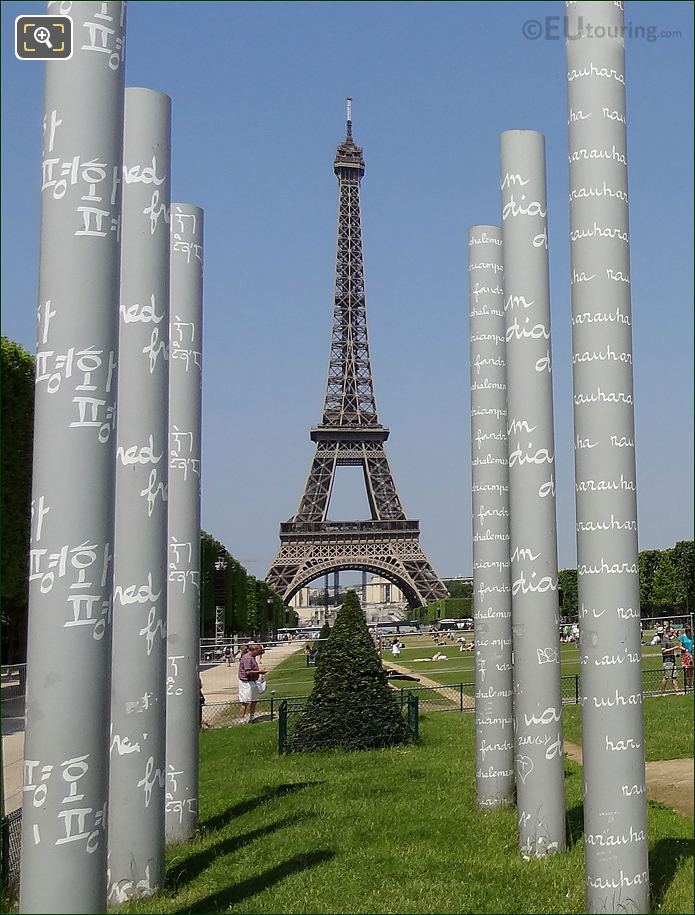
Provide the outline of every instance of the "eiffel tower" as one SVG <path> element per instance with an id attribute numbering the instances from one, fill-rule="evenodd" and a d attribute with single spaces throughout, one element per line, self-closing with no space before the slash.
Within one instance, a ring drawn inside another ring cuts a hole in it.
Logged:
<path id="1" fill-rule="evenodd" d="M 398 585 L 413 608 L 447 596 L 448 592 L 419 545 L 419 522 L 406 519 L 391 472 L 384 446 L 390 431 L 378 421 L 369 356 L 360 213 L 360 183 L 366 169 L 362 150 L 352 139 L 351 99 L 347 100 L 347 137 L 338 147 L 333 169 L 339 182 L 339 211 L 336 278 L 329 366 L 324 409 L 320 425 L 311 429 L 311 439 L 317 446 L 297 512 L 291 520 L 280 525 L 280 550 L 266 578 L 287 603 L 300 588 L 321 575 L 348 569 L 375 573 Z M 361 466 L 371 512 L 371 520 L 327 521 L 327 512 L 337 465 Z"/>

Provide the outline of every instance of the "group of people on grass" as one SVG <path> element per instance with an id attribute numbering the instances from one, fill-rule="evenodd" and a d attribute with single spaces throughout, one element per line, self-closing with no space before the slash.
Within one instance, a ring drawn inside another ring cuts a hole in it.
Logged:
<path id="1" fill-rule="evenodd" d="M 658 627 L 656 637 L 661 649 L 663 672 L 661 691 L 663 695 L 669 688 L 676 692 L 677 664 L 679 652 L 683 674 L 684 686 L 686 690 L 692 688 L 693 682 L 693 640 L 690 626 L 686 626 L 682 634 L 679 629 Z"/>
<path id="2" fill-rule="evenodd" d="M 566 624 L 560 628 L 560 643 L 573 643 L 579 641 L 579 627 L 577 622 L 573 624 Z"/>

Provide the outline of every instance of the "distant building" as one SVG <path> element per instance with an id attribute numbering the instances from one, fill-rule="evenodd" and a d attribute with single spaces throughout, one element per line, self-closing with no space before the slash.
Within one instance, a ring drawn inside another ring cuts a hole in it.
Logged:
<path id="1" fill-rule="evenodd" d="M 364 590 L 361 583 L 353 586 L 357 592 L 367 619 L 371 623 L 379 620 L 404 619 L 407 602 L 401 589 L 387 580 L 377 575 L 369 575 Z M 324 587 L 312 587 L 306 586 L 296 593 L 290 601 L 290 606 L 298 612 L 301 623 L 322 623 L 327 619 L 332 622 L 338 609 L 334 607 L 325 608 L 321 603 L 325 591 Z"/>

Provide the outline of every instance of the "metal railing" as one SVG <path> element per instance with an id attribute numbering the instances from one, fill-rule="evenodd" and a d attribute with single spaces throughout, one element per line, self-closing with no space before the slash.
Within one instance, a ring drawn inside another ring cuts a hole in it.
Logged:
<path id="1" fill-rule="evenodd" d="M 19 885 L 22 815 L 21 807 L 2 817 L 2 892 L 3 896 L 10 899 L 16 896 Z"/>
<path id="2" fill-rule="evenodd" d="M 4 665 L 0 670 L 0 707 L 2 718 L 3 751 L 2 756 L 3 771 L 2 786 L 3 791 L 1 832 L 2 844 L 2 892 L 6 899 L 13 898 L 18 890 L 21 838 L 21 815 L 23 760 L 23 746 L 26 664 Z"/>
<path id="3" fill-rule="evenodd" d="M 475 708 L 475 684 L 471 682 L 434 686 L 390 685 L 398 694 L 400 706 L 404 709 L 409 693 L 418 698 L 421 712 L 455 711 L 462 712 L 473 712 Z M 206 704 L 203 708 L 203 726 L 211 728 L 227 727 L 241 724 L 239 700 L 225 702 Z M 668 689 L 662 694 L 663 670 L 659 668 L 643 670 L 643 695 L 647 697 L 682 694 L 686 692 L 685 670 L 676 669 L 675 690 Z M 288 703 L 288 713 L 303 707 L 307 697 L 278 697 L 273 693 L 267 698 L 259 698 L 256 708 L 256 721 L 274 721 L 278 716 L 282 702 Z M 576 674 L 561 677 L 562 705 L 581 703 L 580 676 Z"/>

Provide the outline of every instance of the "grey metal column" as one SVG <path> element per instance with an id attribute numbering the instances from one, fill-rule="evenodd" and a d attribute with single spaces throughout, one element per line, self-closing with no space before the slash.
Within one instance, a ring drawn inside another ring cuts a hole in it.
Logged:
<path id="1" fill-rule="evenodd" d="M 514 674 L 517 795 L 520 852 L 525 856 L 539 856 L 565 849 L 564 773 L 559 648 L 553 416 L 544 137 L 538 132 L 513 130 L 501 134 L 501 175 L 506 333 L 507 393 Z"/>
<path id="2" fill-rule="evenodd" d="M 108 876 L 109 904 L 152 894 L 164 877 L 164 819 L 166 671 L 167 497 L 169 286 L 169 242 L 171 101 L 167 95 L 145 88 L 127 88 L 125 94 L 124 167 L 119 356 L 113 622 L 112 720 Z"/>
<path id="3" fill-rule="evenodd" d="M 71 60 L 46 63 L 43 134 L 41 241 L 39 276 L 31 548 L 20 912 L 91 913 L 105 911 L 109 709 L 111 658 L 111 600 L 116 378 L 118 331 L 120 180 L 122 163 L 125 3 L 84 2 L 73 6 L 74 50 Z"/>
<path id="4" fill-rule="evenodd" d="M 201 424 L 202 370 L 203 210 L 195 206 L 173 203 L 172 208 L 171 239 L 171 343 L 169 373 L 169 547 L 168 610 L 166 838 L 170 842 L 180 842 L 191 838 L 195 833 L 198 809 L 199 659 Z"/>
<path id="5" fill-rule="evenodd" d="M 469 284 L 473 567 L 475 649 L 476 779 L 478 805 L 488 807 L 513 804 L 515 800 L 511 600 L 510 571 L 505 339 L 502 233 L 498 226 L 478 225 L 469 230 Z"/>
<path id="6" fill-rule="evenodd" d="M 624 49 L 622 5 L 608 2 L 568 3 L 568 80 L 575 471 L 584 779 L 585 785 L 584 816 L 587 912 L 645 912 L 650 911 L 644 753 L 633 396 Z"/>

